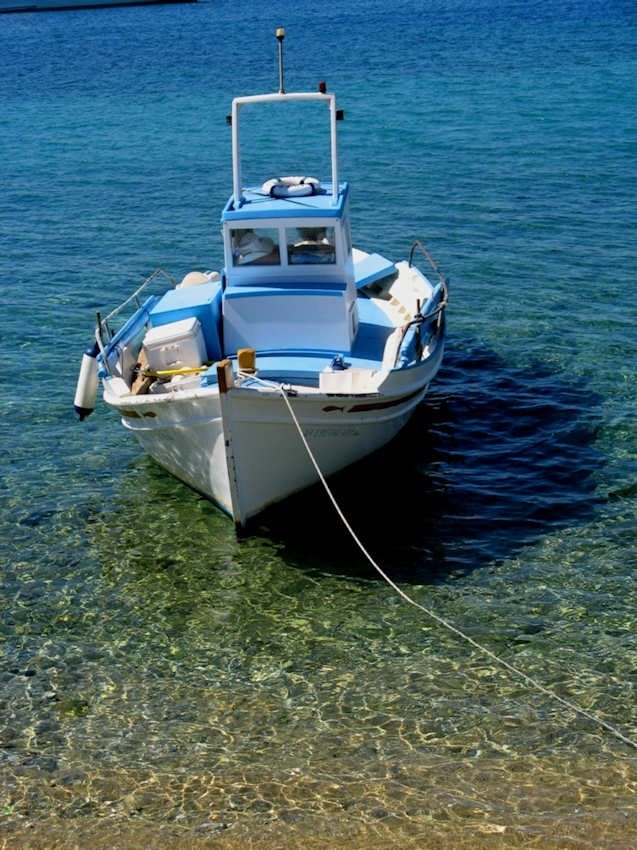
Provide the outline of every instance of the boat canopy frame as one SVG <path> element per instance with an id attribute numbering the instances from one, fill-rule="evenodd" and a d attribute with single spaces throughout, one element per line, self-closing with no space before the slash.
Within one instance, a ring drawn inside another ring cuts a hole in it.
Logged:
<path id="1" fill-rule="evenodd" d="M 339 193 L 337 140 L 336 135 L 336 123 L 339 117 L 336 105 L 336 99 L 334 93 L 319 92 L 286 92 L 246 96 L 234 98 L 232 104 L 231 124 L 232 130 L 233 195 L 234 209 L 239 209 L 244 202 L 241 171 L 240 134 L 240 113 L 243 106 L 254 104 L 296 102 L 302 101 L 309 102 L 316 102 L 327 106 L 329 110 L 330 132 L 330 150 L 332 182 L 332 205 L 337 206 Z"/>

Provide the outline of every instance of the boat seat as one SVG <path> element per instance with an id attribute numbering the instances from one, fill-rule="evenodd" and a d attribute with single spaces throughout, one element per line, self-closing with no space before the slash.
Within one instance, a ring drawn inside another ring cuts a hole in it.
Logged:
<path id="1" fill-rule="evenodd" d="M 391 261 L 379 254 L 375 253 L 366 256 L 362 259 L 357 259 L 356 254 L 354 256 L 354 274 L 356 287 L 359 289 L 369 284 L 396 272 L 395 264 Z"/>

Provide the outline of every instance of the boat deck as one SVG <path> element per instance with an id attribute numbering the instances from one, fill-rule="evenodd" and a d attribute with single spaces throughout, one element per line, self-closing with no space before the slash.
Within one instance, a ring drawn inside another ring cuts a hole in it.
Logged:
<path id="1" fill-rule="evenodd" d="M 386 304 L 381 305 L 377 299 L 359 297 L 357 301 L 359 316 L 359 327 L 355 342 L 351 352 L 343 355 L 345 362 L 351 367 L 363 369 L 380 369 L 386 340 L 396 326 L 388 312 Z M 329 354 L 324 351 L 292 350 L 285 351 L 267 350 L 257 350 L 256 355 L 256 364 L 259 377 L 268 380 L 283 382 L 300 382 L 309 386 L 318 386 L 320 372 L 330 365 L 334 356 L 344 353 L 336 350 Z M 217 384 L 216 368 L 214 364 L 202 377 L 202 384 L 206 386 Z"/>

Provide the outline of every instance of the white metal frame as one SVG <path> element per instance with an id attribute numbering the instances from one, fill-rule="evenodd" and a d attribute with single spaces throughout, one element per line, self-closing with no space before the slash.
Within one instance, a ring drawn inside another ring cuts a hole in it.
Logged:
<path id="1" fill-rule="evenodd" d="M 332 203 L 337 206 L 339 189 L 338 178 L 338 165 L 336 131 L 336 100 L 334 94 L 318 92 L 300 92 L 296 93 L 277 93 L 261 95 L 246 96 L 233 99 L 232 106 L 232 148 L 233 170 L 233 194 L 235 210 L 241 206 L 242 199 L 240 141 L 239 116 L 242 107 L 249 104 L 264 103 L 278 103 L 300 101 L 325 103 L 329 108 L 330 114 L 331 166 L 332 174 Z"/>

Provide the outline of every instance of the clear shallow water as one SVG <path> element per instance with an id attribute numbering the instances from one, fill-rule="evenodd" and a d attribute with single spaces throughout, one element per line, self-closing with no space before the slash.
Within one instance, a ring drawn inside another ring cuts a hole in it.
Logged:
<path id="1" fill-rule="evenodd" d="M 1 290 L 3 655 L 1 687 L 1 825 L 12 845 L 83 840 L 85 845 L 190 841 L 225 846 L 530 846 L 633 847 L 636 841 L 634 752 L 525 687 L 398 600 L 370 574 L 318 490 L 269 513 L 249 539 L 237 540 L 228 520 L 141 455 L 102 408 L 81 427 L 70 410 L 80 354 L 91 334 L 94 311 L 117 303 L 158 264 L 176 274 L 220 263 L 216 224 L 230 184 L 229 137 L 224 121 L 231 96 L 275 86 L 274 26 L 286 23 L 288 88 L 312 87 L 326 77 L 348 115 L 341 132 L 342 173 L 352 180 L 356 243 L 398 257 L 420 235 L 453 279 L 448 358 L 434 389 L 399 443 L 334 481 L 336 495 L 372 553 L 416 598 L 545 684 L 635 736 L 636 481 L 635 368 L 635 17 L 631 4 L 457 3 L 340 4 L 328 14 L 317 4 L 216 4 L 2 17 L 0 253 Z"/>

